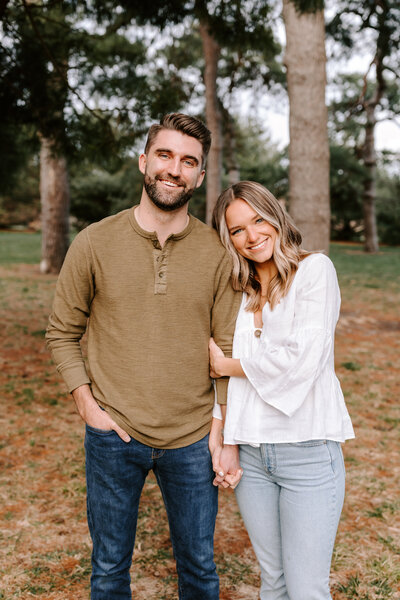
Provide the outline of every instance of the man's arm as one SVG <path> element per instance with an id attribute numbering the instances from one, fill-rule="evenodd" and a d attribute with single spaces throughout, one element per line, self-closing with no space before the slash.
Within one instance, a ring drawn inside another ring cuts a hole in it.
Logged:
<path id="1" fill-rule="evenodd" d="M 130 438 L 128 434 L 117 425 L 108 414 L 100 408 L 92 394 L 90 386 L 90 379 L 86 370 L 81 348 L 81 339 L 86 330 L 87 322 L 90 312 L 90 306 L 95 293 L 94 274 L 91 266 L 90 251 L 86 229 L 76 237 L 68 252 L 58 279 L 53 307 L 46 333 L 46 342 L 58 370 L 64 379 L 75 401 L 79 413 L 83 420 L 90 426 L 107 431 L 114 430 L 124 441 L 129 442 Z"/>
<path id="2" fill-rule="evenodd" d="M 107 412 L 100 408 L 100 407 L 93 396 L 89 384 L 84 384 L 72 391 L 72 395 L 75 401 L 79 413 L 84 422 L 88 425 L 97 429 L 108 431 L 114 430 L 124 442 L 129 442 L 131 438 L 122 428 L 117 425 Z"/>
<path id="3" fill-rule="evenodd" d="M 70 392 L 81 385 L 90 384 L 90 379 L 85 366 L 80 343 L 85 332 L 90 311 L 90 306 L 94 296 L 94 276 L 91 265 L 90 256 L 90 250 L 86 230 L 83 230 L 73 241 L 67 254 L 57 282 L 53 306 L 46 332 L 46 343 L 57 369 L 62 376 Z"/>
<path id="4" fill-rule="evenodd" d="M 221 348 L 225 356 L 232 357 L 232 344 L 237 315 L 242 297 L 242 294 L 233 290 L 231 283 L 231 273 L 232 267 L 231 260 L 227 252 L 221 261 L 216 276 L 216 288 L 213 308 L 212 313 L 211 330 L 212 336 L 215 340 L 216 344 Z M 227 398 L 228 377 L 223 377 L 216 380 L 217 401 L 221 404 L 226 404 Z"/>

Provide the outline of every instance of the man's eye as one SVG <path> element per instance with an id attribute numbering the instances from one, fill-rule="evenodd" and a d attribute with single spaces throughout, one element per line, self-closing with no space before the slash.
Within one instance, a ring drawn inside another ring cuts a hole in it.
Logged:
<path id="1" fill-rule="evenodd" d="M 256 223 L 260 223 L 264 222 L 264 218 L 260 217 L 256 219 Z"/>
<path id="2" fill-rule="evenodd" d="M 195 165 L 194 161 L 189 160 L 185 160 L 183 161 L 185 165 L 185 166 L 194 167 Z"/>

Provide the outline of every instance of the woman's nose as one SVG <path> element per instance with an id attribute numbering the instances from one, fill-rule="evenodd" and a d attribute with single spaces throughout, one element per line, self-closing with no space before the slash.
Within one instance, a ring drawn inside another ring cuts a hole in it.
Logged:
<path id="1" fill-rule="evenodd" d="M 249 226 L 247 229 L 247 236 L 249 241 L 252 242 L 257 240 L 258 233 L 257 232 L 253 227 Z"/>

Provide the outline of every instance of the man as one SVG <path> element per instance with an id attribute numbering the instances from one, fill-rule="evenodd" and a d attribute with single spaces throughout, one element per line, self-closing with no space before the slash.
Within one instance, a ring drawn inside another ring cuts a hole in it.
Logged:
<path id="1" fill-rule="evenodd" d="M 217 487 L 213 486 L 213 472 L 208 442 L 214 393 L 209 375 L 208 340 L 211 335 L 229 357 L 239 299 L 230 286 L 230 261 L 215 232 L 188 214 L 188 202 L 193 192 L 203 182 L 205 161 L 211 142 L 210 133 L 200 120 L 174 112 L 150 128 L 144 154 L 139 157 L 139 167 L 144 176 L 144 185 L 139 205 L 91 225 L 78 234 L 71 246 L 60 274 L 46 336 L 54 360 L 75 400 L 79 413 L 87 425 L 85 438 L 88 522 L 93 543 L 91 584 L 92 600 L 131 600 L 129 569 L 133 552 L 139 501 L 146 476 L 152 468 L 160 486 L 168 516 L 179 581 L 179 598 L 190 600 L 217 600 L 219 596 L 217 576 L 213 559 L 213 539 L 217 505 Z M 88 328 L 88 371 L 81 354 L 80 339 Z M 219 403 L 226 403 L 226 379 L 216 382 Z"/>

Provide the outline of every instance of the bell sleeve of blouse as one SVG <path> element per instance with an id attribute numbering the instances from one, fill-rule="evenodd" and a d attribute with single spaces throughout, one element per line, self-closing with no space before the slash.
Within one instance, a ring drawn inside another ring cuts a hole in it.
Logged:
<path id="1" fill-rule="evenodd" d="M 340 293 L 335 269 L 329 258 L 321 254 L 315 254 L 308 257 L 295 277 L 301 278 L 297 283 L 295 303 L 295 314 L 290 334 L 279 346 L 264 340 L 257 356 L 241 359 L 241 364 L 246 376 L 262 400 L 290 417 L 300 408 L 310 391 L 314 383 L 333 351 L 334 333 L 340 310 Z"/>

